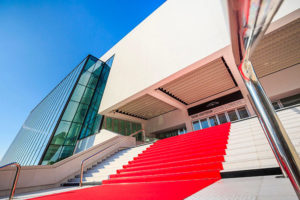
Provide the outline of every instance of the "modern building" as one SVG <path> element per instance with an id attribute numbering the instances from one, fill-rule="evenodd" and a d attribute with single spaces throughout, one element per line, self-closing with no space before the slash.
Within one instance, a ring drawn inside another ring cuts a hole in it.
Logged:
<path id="1" fill-rule="evenodd" d="M 230 42 L 225 1 L 213 0 L 203 2 L 198 0 L 168 0 L 100 58 L 88 56 L 55 88 L 48 95 L 30 114 L 2 160 L 1 164 L 17 161 L 22 165 L 50 165 L 76 154 L 84 152 L 112 138 L 101 137 L 108 131 L 119 135 L 128 136 L 143 129 L 148 141 L 167 138 L 219 125 L 232 121 L 231 131 L 238 131 L 237 127 L 241 124 L 252 132 L 263 132 L 259 124 L 248 92 L 241 78 L 234 59 Z M 280 113 L 290 112 L 291 119 L 282 120 L 296 149 L 300 153 L 300 139 L 294 132 L 300 131 L 300 107 L 300 2 L 295 0 L 285 0 L 252 57 L 252 61 L 256 72 L 275 109 Z M 253 153 L 254 158 L 239 165 L 235 163 L 223 164 L 225 170 L 229 171 L 255 169 L 267 169 L 279 166 L 273 156 L 262 160 L 258 151 Z M 143 138 L 140 132 L 135 139 L 141 143 Z M 270 148 L 264 137 L 264 148 Z M 229 138 L 227 149 L 231 145 Z M 241 140 L 242 145 L 248 142 Z"/>

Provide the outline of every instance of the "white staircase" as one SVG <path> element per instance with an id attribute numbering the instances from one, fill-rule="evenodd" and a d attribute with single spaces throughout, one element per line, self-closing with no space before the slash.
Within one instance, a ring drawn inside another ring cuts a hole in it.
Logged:
<path id="1" fill-rule="evenodd" d="M 110 174 L 115 174 L 117 169 L 122 169 L 122 166 L 125 165 L 140 153 L 150 146 L 150 144 L 146 144 L 148 145 L 144 145 L 119 151 L 98 164 L 93 166 L 92 168 L 87 170 L 83 175 L 83 184 L 87 185 L 91 184 L 89 185 L 101 184 L 102 181 L 108 179 Z M 62 184 L 66 186 L 69 185 L 78 185 L 80 181 L 80 175 L 78 175 L 74 177 L 76 178 L 70 179 L 69 178 L 68 183 Z"/>
<path id="2" fill-rule="evenodd" d="M 223 172 L 234 171 L 257 169 L 270 168 L 279 167 L 277 162 L 271 149 L 264 133 L 257 118 L 248 119 L 240 122 L 232 123 L 226 152 L 225 161 L 223 164 L 224 169 Z M 277 112 L 288 134 L 299 155 L 300 153 L 300 105 Z"/>

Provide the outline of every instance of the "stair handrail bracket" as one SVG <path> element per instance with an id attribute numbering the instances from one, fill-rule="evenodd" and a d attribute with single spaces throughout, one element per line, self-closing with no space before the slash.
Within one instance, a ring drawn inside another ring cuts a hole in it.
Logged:
<path id="1" fill-rule="evenodd" d="M 0 169 L 2 169 L 6 167 L 13 166 L 13 165 L 16 166 L 17 170 L 16 168 L 16 171 L 13 183 L 9 197 L 9 200 L 13 199 L 13 198 L 15 191 L 16 187 L 19 177 L 20 172 L 21 170 L 21 166 L 20 164 L 16 162 L 13 162 L 2 166 L 0 166 Z"/>

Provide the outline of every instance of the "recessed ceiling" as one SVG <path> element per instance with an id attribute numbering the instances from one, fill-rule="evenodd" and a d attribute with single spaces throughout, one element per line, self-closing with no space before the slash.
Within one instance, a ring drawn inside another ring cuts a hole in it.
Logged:
<path id="1" fill-rule="evenodd" d="M 191 104 L 200 100 L 230 89 L 236 87 L 236 85 L 224 62 L 222 58 L 219 58 L 180 77 L 160 87 L 160 89 L 169 94 L 174 96 L 187 104 Z"/>
<path id="2" fill-rule="evenodd" d="M 259 78 L 265 76 L 300 63 L 300 19 L 298 19 L 270 33 L 265 36 L 256 48 L 251 58 L 252 63 Z"/>
<path id="3" fill-rule="evenodd" d="M 147 94 L 146 94 L 122 106 L 115 111 L 117 112 L 137 117 L 144 119 L 150 119 L 154 117 L 158 116 L 176 109 L 176 108 L 158 99 Z"/>

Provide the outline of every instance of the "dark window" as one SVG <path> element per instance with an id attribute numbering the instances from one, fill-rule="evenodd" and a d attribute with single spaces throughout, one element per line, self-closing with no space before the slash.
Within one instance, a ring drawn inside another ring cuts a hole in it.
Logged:
<path id="1" fill-rule="evenodd" d="M 215 126 L 218 125 L 218 122 L 215 116 L 211 116 L 210 118 L 209 116 L 209 119 L 211 126 Z"/>
<path id="2" fill-rule="evenodd" d="M 272 104 L 275 110 L 276 110 L 280 109 L 280 106 L 278 102 L 273 102 Z"/>
<path id="3" fill-rule="evenodd" d="M 295 95 L 281 99 L 280 100 L 283 106 L 286 107 L 291 106 L 296 104 L 300 104 L 300 94 L 296 94 L 298 95 Z"/>
<path id="4" fill-rule="evenodd" d="M 230 121 L 234 121 L 238 120 L 238 117 L 235 111 L 236 110 L 230 110 L 232 111 L 228 111 L 228 114 Z"/>
<path id="5" fill-rule="evenodd" d="M 244 107 L 237 109 L 237 110 L 241 119 L 248 118 L 249 116 L 249 115 L 245 107 Z"/>
<path id="6" fill-rule="evenodd" d="M 227 121 L 227 119 L 225 113 L 220 113 L 222 114 L 218 114 L 218 116 L 220 124 L 226 123 Z"/>

